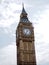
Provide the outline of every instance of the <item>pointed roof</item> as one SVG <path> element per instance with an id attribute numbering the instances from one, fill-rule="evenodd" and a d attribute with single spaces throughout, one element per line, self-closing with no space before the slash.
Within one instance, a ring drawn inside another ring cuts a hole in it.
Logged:
<path id="1" fill-rule="evenodd" d="M 20 22 L 27 23 L 31 22 L 28 20 L 27 14 L 24 8 L 24 4 L 21 6 L 23 6 L 21 15 L 20 16 Z"/>
<path id="2" fill-rule="evenodd" d="M 23 8 L 22 9 L 22 13 L 21 14 L 27 15 L 27 14 L 24 8 L 24 4 L 22 4 Z"/>

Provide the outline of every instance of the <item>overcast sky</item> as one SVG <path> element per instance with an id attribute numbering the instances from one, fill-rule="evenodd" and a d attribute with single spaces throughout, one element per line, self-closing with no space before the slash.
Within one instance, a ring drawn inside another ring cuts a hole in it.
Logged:
<path id="1" fill-rule="evenodd" d="M 15 37 L 16 33 L 15 35 L 16 28 L 19 22 L 20 18 L 20 14 L 22 10 L 22 3 L 24 3 L 24 5 L 25 9 L 28 14 L 28 19 L 29 17 L 30 23 L 31 21 L 34 27 L 35 37 L 35 45 L 36 55 L 37 65 L 49 65 L 49 0 L 0 0 L 0 65 L 16 65 L 17 64 L 16 59 L 17 61 L 16 56 L 17 53 L 16 48 L 16 41 L 15 43 L 16 39 Z"/>

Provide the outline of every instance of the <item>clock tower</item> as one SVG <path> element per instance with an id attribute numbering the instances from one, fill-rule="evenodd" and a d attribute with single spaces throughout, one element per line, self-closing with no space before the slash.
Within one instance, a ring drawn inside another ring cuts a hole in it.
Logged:
<path id="1" fill-rule="evenodd" d="M 16 38 L 17 52 L 17 65 L 36 65 L 36 61 L 35 50 L 34 37 L 34 27 L 33 27 L 31 22 L 29 20 L 27 16 L 27 14 L 24 8 L 24 6 L 23 6 L 21 15 L 20 16 L 20 21 L 17 27 L 16 34 Z"/>

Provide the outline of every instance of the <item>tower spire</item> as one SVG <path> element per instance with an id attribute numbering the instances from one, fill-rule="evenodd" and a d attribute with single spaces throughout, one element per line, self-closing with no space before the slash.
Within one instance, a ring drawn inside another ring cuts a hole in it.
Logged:
<path id="1" fill-rule="evenodd" d="M 26 23 L 30 22 L 28 19 L 27 14 L 24 8 L 24 3 L 22 3 L 22 8 L 23 6 L 22 11 L 20 17 L 20 22 L 25 22 Z"/>
<path id="2" fill-rule="evenodd" d="M 26 15 L 27 15 L 27 14 L 24 8 L 24 3 L 22 3 L 22 8 L 23 6 L 22 11 L 22 13 L 20 14 Z"/>

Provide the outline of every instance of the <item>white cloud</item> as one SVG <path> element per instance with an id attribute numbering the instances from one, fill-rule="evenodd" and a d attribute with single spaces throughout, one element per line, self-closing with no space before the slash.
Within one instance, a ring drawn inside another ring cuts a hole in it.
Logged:
<path id="1" fill-rule="evenodd" d="M 19 14 L 21 13 L 19 12 L 21 10 L 21 5 L 15 3 L 9 3 L 8 5 L 7 2 L 5 3 L 4 1 L 0 6 L 1 8 L 0 8 L 0 27 L 4 26 L 3 27 L 8 27 L 11 26 L 11 24 L 13 24 L 14 22 L 18 22 L 19 19 Z M 7 8 L 6 6 L 8 6 Z M 19 12 L 19 13 L 18 12 Z"/>
<path id="2" fill-rule="evenodd" d="M 41 65 L 39 64 L 43 65 L 45 60 L 45 65 L 47 65 L 48 62 L 49 64 L 49 57 L 48 59 L 49 55 L 49 28 L 48 30 L 49 26 L 49 9 L 48 9 L 46 10 L 41 14 L 38 16 L 40 16 L 38 20 L 37 19 L 38 24 L 36 25 L 35 26 L 35 38 L 36 48 L 37 60 L 38 64 Z"/>
<path id="3" fill-rule="evenodd" d="M 3 48 L 0 48 L 0 65 L 16 65 L 16 59 L 17 61 L 16 56 L 17 55 L 15 42 L 11 45 L 9 45 Z"/>

